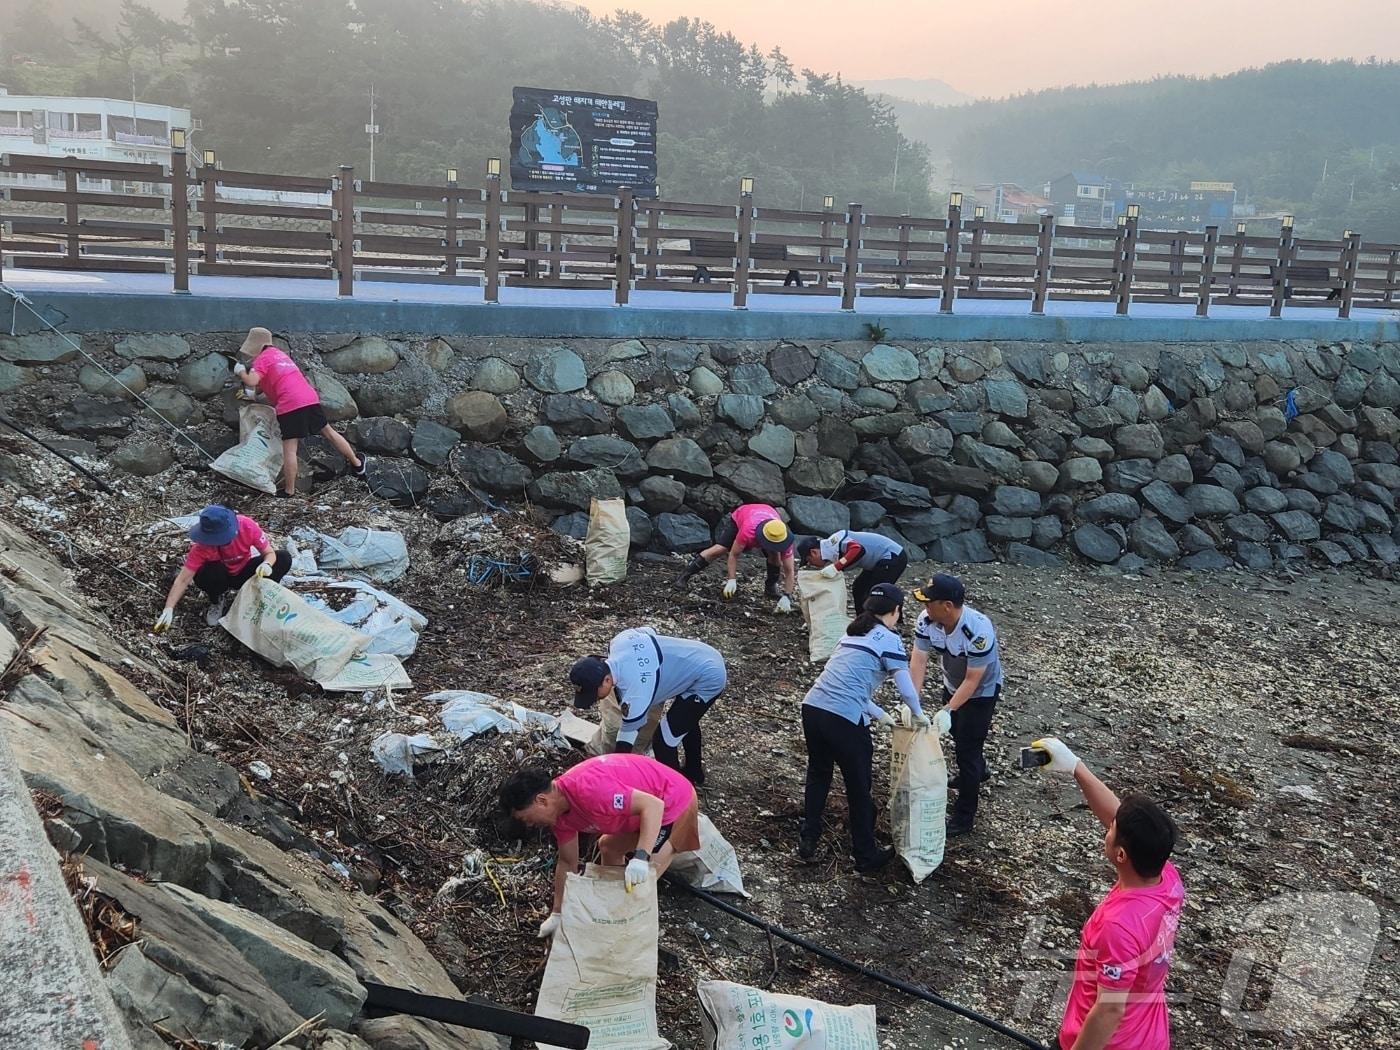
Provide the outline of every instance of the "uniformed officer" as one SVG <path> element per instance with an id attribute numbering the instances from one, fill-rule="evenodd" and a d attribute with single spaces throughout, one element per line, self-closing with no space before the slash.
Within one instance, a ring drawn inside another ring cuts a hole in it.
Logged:
<path id="1" fill-rule="evenodd" d="M 1004 680 L 995 630 L 988 616 L 965 604 L 965 588 L 960 578 L 940 573 L 912 593 L 926 607 L 916 623 L 910 669 L 915 685 L 921 690 L 931 651 L 939 654 L 943 679 L 943 699 L 951 715 L 954 746 L 958 766 L 957 795 L 947 826 L 948 836 L 962 835 L 972 830 L 977 808 L 979 785 L 989 778 L 983 748 Z"/>
<path id="2" fill-rule="evenodd" d="M 855 610 L 861 611 L 873 587 L 879 583 L 897 583 L 907 567 L 907 553 L 899 542 L 876 533 L 842 530 L 825 538 L 805 537 L 797 543 L 796 556 L 798 561 L 812 568 L 820 569 L 823 576 L 834 579 L 839 572 L 852 568 L 860 570 L 853 584 L 852 591 Z"/>
<path id="3" fill-rule="evenodd" d="M 727 684 L 727 670 L 719 651 L 700 641 L 661 635 L 649 626 L 620 631 L 611 641 L 607 658 L 594 655 L 579 659 L 569 673 L 576 690 L 574 705 L 585 709 L 602 700 L 601 729 L 590 749 L 594 753 L 645 751 L 648 741 L 656 759 L 671 768 L 679 770 L 696 786 L 704 785 L 700 720 Z M 685 767 L 680 766 L 679 748 L 684 741 Z M 659 738 L 652 735 L 659 728 Z"/>

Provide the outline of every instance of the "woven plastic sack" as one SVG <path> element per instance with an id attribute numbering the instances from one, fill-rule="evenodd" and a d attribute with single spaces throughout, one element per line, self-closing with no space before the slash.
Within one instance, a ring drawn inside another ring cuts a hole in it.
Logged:
<path id="1" fill-rule="evenodd" d="M 266 493 L 276 493 L 283 466 L 281 436 L 273 406 L 259 404 L 241 404 L 239 410 L 240 442 L 220 455 L 211 463 L 212 469 L 237 482 Z"/>
<path id="2" fill-rule="evenodd" d="M 630 527 L 626 515 L 625 502 L 621 499 L 595 499 L 591 502 L 588 528 L 585 539 L 586 577 L 591 585 L 616 583 L 625 579 L 627 572 L 627 561 L 630 544 Z"/>
<path id="3" fill-rule="evenodd" d="M 534 1013 L 589 1028 L 589 1050 L 668 1050 L 671 1044 L 657 1033 L 656 1003 L 659 915 L 654 877 L 626 893 L 620 869 L 588 865 L 583 875 L 569 873 L 562 903 L 560 928 L 554 935 Z M 554 1050 L 541 1042 L 539 1050 Z"/>
<path id="4" fill-rule="evenodd" d="M 702 981 L 696 986 L 701 1006 L 702 1031 L 706 1050 L 750 1050 L 759 1046 L 767 1050 L 879 1050 L 875 1007 L 871 1005 L 837 1006 L 801 997 L 774 993 L 725 981 Z"/>
<path id="5" fill-rule="evenodd" d="M 747 897 L 736 852 L 705 813 L 700 813 L 697 820 L 701 847 L 697 850 L 676 854 L 668 870 L 690 885 L 713 892 L 731 893 Z"/>
<path id="6" fill-rule="evenodd" d="M 797 575 L 799 604 L 809 632 L 809 661 L 820 664 L 831 656 L 850 622 L 846 612 L 846 587 L 844 579 L 839 575 L 832 579 L 825 578 L 818 571 L 800 570 Z"/>
<path id="7" fill-rule="evenodd" d="M 332 619 L 324 613 L 314 608 L 293 592 L 270 579 L 254 578 L 240 588 L 234 601 L 220 623 L 231 635 L 277 666 L 290 666 L 306 677 L 323 685 L 335 679 L 346 667 L 350 660 L 368 644 L 369 638 Z"/>
<path id="8" fill-rule="evenodd" d="M 405 690 L 412 687 L 412 682 L 398 657 L 390 654 L 361 652 L 354 655 L 336 675 L 319 683 L 326 692 L 356 692 L 386 689 L 391 690 Z"/>
<path id="9" fill-rule="evenodd" d="M 944 855 L 946 837 L 945 818 L 947 803 L 947 766 L 936 729 L 914 729 L 907 724 L 894 727 L 892 735 L 889 809 L 893 839 L 897 851 L 916 882 L 921 882 L 940 866 Z"/>

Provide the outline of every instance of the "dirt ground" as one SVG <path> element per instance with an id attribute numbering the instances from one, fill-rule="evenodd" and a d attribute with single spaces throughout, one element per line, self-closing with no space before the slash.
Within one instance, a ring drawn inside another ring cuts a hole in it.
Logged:
<path id="1" fill-rule="evenodd" d="M 519 842 L 492 812 L 498 779 L 529 757 L 564 764 L 537 739 L 495 738 L 461 744 L 413 780 L 386 778 L 370 758 L 369 742 L 381 732 L 438 729 L 422 696 L 440 688 L 484 690 L 556 714 L 568 708 L 567 666 L 623 628 L 642 624 L 713 643 L 728 660 L 731 685 L 704 722 L 709 780 L 701 804 L 738 850 L 753 913 L 1049 1042 L 1063 1010 L 1063 978 L 1082 923 L 1111 883 L 1098 828 L 1069 779 L 1015 769 L 1016 750 L 1037 736 L 1058 733 L 1115 789 L 1146 791 L 1170 809 L 1184 836 L 1175 859 L 1189 892 L 1169 984 L 1176 1046 L 1391 1046 L 1400 1017 L 1394 805 L 1400 748 L 1391 726 L 1400 693 L 1400 585 L 1337 573 L 1298 578 L 1165 572 L 1148 578 L 1087 569 L 1033 570 L 994 565 L 966 569 L 969 600 L 997 623 L 1009 680 L 987 747 L 992 768 L 975 833 L 951 844 L 941 869 L 916 886 L 897 861 L 876 879 L 856 876 L 850 860 L 839 777 L 817 863 L 799 864 L 793 852 L 804 764 L 798 705 L 819 670 L 808 662 L 801 618 L 776 616 L 761 598 L 761 563 L 745 564 L 739 599 L 720 604 L 715 568 L 681 598 L 669 587 L 681 561 L 635 563 L 626 583 L 607 589 L 480 590 L 465 582 L 470 526 L 440 525 L 424 513 L 373 506 L 351 480 L 336 481 L 311 500 L 273 501 L 188 473 L 172 483 L 124 481 L 125 495 L 96 498 L 47 466 L 59 491 L 37 504 L 5 494 L 0 512 L 50 542 L 79 572 L 80 586 L 108 611 L 123 642 L 156 658 L 182 688 L 158 691 L 203 746 L 239 768 L 265 761 L 273 778 L 247 782 L 352 881 L 377 894 L 428 941 L 465 992 L 529 1010 L 546 956 L 534 930 L 547 911 L 551 850 L 538 834 Z M 145 528 L 163 514 L 185 514 L 222 495 L 280 536 L 308 521 L 331 532 L 348 523 L 401 528 L 412 542 L 413 568 L 388 588 L 431 619 L 408 665 L 416 688 L 398 697 L 324 694 L 291 672 L 275 670 L 202 620 L 202 601 L 188 597 L 168 641 L 147 633 L 184 544 L 174 533 L 149 537 Z M 694 982 L 717 977 L 840 1002 L 875 1002 L 887 1047 L 1013 1046 L 1012 1042 L 873 982 L 841 972 L 668 886 L 662 890 L 660 1029 L 684 1050 L 701 1046 Z M 560 542 L 514 515 L 482 543 L 562 552 Z M 1370 954 L 1358 980 L 1337 978 L 1364 950 L 1323 965 L 1340 929 L 1357 927 Z M 1357 996 L 1336 1018 L 1286 1006 L 1305 992 L 1325 1003 Z M 877 799 L 887 798 L 888 737 L 877 739 Z M 213 650 L 204 670 L 170 654 L 195 642 Z M 440 896 L 467 854 L 485 863 Z M 1367 938 L 1370 909 L 1378 909 L 1378 937 Z M 1252 914 L 1272 901 L 1287 913 Z"/>

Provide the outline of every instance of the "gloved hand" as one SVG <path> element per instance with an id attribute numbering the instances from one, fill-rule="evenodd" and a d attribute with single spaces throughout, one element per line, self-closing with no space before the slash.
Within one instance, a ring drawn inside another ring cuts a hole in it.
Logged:
<path id="1" fill-rule="evenodd" d="M 635 857 L 628 861 L 624 873 L 625 892 L 631 892 L 634 887 L 645 883 L 651 878 L 651 867 L 649 862 Z"/>
<path id="2" fill-rule="evenodd" d="M 932 724 L 928 716 L 922 712 L 912 717 L 913 727 L 919 729 L 928 729 Z"/>
<path id="3" fill-rule="evenodd" d="M 164 633 L 169 629 L 173 622 L 173 609 L 169 608 L 165 608 L 155 622 L 153 629 L 153 633 Z"/>
<path id="4" fill-rule="evenodd" d="M 833 579 L 837 577 L 840 571 L 834 563 L 825 566 L 819 571 L 819 575 L 826 579 Z"/>
<path id="5" fill-rule="evenodd" d="M 783 594 L 778 601 L 774 610 L 779 614 L 786 615 L 792 613 L 793 605 L 791 597 L 787 594 Z"/>
<path id="6" fill-rule="evenodd" d="M 933 723 L 940 735 L 946 735 L 950 733 L 952 724 L 951 713 L 947 708 L 942 708 L 935 714 Z"/>
<path id="7" fill-rule="evenodd" d="M 722 588 L 722 596 L 725 601 L 729 600 L 733 598 L 737 592 L 737 580 L 733 578 L 729 578 L 725 582 Z"/>
<path id="8" fill-rule="evenodd" d="M 561 923 L 561 915 L 555 911 L 549 915 L 541 924 L 538 930 L 537 939 L 547 939 L 552 937 L 557 931 Z"/>
<path id="9" fill-rule="evenodd" d="M 1051 761 L 1048 766 L 1042 767 L 1054 772 L 1074 773 L 1080 760 L 1074 754 L 1062 741 L 1053 737 L 1048 737 L 1033 741 L 1031 746 L 1045 751 L 1051 755 Z"/>
<path id="10" fill-rule="evenodd" d="M 242 376 L 247 374 L 248 368 L 241 362 L 235 361 L 232 367 L 233 374 L 237 376 Z"/>
<path id="11" fill-rule="evenodd" d="M 893 717 L 886 712 L 882 710 L 876 718 L 876 724 L 883 728 L 889 728 L 893 727 L 895 723 Z"/>
<path id="12" fill-rule="evenodd" d="M 252 401 L 256 399 L 257 393 L 253 388 L 245 387 L 241 387 L 235 394 L 235 399 L 241 401 Z"/>
<path id="13" fill-rule="evenodd" d="M 273 565 L 264 560 L 260 561 L 254 573 L 255 578 L 267 578 L 271 576 Z"/>

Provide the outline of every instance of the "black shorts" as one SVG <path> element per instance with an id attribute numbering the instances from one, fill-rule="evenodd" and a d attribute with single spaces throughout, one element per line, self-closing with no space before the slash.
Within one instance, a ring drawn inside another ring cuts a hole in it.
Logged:
<path id="1" fill-rule="evenodd" d="M 321 405 L 316 403 L 276 416 L 282 439 L 300 439 L 309 437 L 320 432 L 328 423 Z"/>
<path id="2" fill-rule="evenodd" d="M 662 827 L 654 844 L 649 852 L 654 855 L 661 849 L 670 838 L 674 828 L 674 824 L 670 824 Z"/>
<path id="3" fill-rule="evenodd" d="M 730 549 L 738 537 L 738 527 L 731 513 L 725 516 L 716 527 L 714 533 L 714 544 Z"/>

